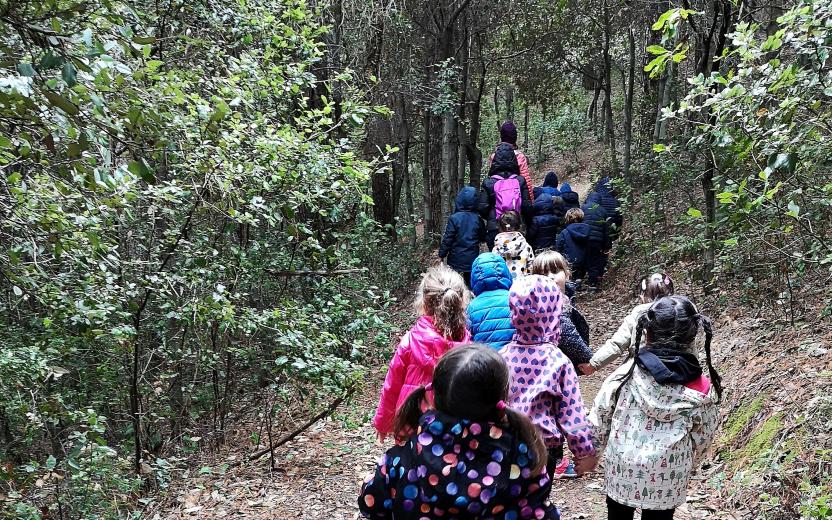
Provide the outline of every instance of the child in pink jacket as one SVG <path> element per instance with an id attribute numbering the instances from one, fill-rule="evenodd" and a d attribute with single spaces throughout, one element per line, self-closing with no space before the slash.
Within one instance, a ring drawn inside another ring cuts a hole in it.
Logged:
<path id="1" fill-rule="evenodd" d="M 470 335 L 466 327 L 467 290 L 463 278 L 447 266 L 438 266 L 429 270 L 424 276 L 418 290 L 415 305 L 421 316 L 416 323 L 402 338 L 393 357 L 381 391 L 379 403 L 373 422 L 382 443 L 388 434 L 407 433 L 393 431 L 393 424 L 396 412 L 411 392 L 431 382 L 436 362 L 451 348 L 470 342 Z"/>
<path id="2" fill-rule="evenodd" d="M 548 450 L 547 470 L 551 478 L 563 455 L 564 436 L 575 460 L 575 468 L 578 474 L 591 470 L 597 462 L 591 427 L 588 422 L 578 383 L 578 377 L 572 364 L 557 346 L 560 334 L 560 320 L 564 299 L 555 280 L 538 274 L 516 279 L 510 290 L 509 297 L 511 321 L 516 331 L 512 342 L 503 347 L 500 353 L 508 365 L 511 380 L 509 392 L 509 406 L 527 415 L 538 428 Z"/>

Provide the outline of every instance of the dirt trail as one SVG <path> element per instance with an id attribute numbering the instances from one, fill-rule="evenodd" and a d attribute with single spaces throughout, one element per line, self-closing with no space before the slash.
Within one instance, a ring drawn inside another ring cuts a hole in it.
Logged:
<path id="1" fill-rule="evenodd" d="M 352 402 L 333 416 L 317 423 L 303 434 L 275 451 L 275 468 L 270 468 L 269 458 L 240 466 L 223 474 L 208 474 L 186 479 L 188 486 L 172 492 L 170 500 L 147 516 L 154 518 L 224 518 L 228 516 L 252 519 L 323 519 L 342 520 L 359 518 L 356 501 L 364 476 L 371 472 L 384 448 L 376 444 L 375 433 L 369 423 L 377 403 L 379 387 L 386 367 L 380 367 L 368 379 L 368 384 Z M 591 347 L 595 350 L 612 334 L 635 303 L 631 295 L 630 282 L 612 272 L 604 288 L 595 294 L 579 293 L 575 303 L 586 316 L 591 326 Z M 579 479 L 555 481 L 551 499 L 560 509 L 564 519 L 602 520 L 607 516 L 600 470 Z M 251 451 L 247 436 L 251 430 L 243 424 L 228 444 L 228 451 L 203 462 L 206 466 L 215 468 L 234 461 Z M 588 377 L 581 377 L 581 388 L 585 402 L 590 408 L 599 387 L 607 375 L 616 367 L 614 363 L 610 368 Z M 713 518 L 710 510 L 694 511 L 698 494 L 692 489 L 689 504 L 678 511 L 676 519 Z M 586 169 L 564 176 L 583 199 L 591 183 Z M 534 177 L 538 182 L 549 168 L 561 171 L 555 158 L 541 167 Z M 586 146 L 587 153 L 592 153 L 592 146 Z M 699 485 L 694 476 L 693 487 Z"/>

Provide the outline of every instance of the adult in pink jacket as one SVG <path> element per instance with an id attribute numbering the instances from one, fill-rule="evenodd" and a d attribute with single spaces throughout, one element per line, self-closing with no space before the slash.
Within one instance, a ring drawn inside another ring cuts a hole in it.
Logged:
<path id="1" fill-rule="evenodd" d="M 533 192 L 533 184 L 530 173 L 528 160 L 524 153 L 517 148 L 517 129 L 515 124 L 511 121 L 507 121 L 500 127 L 500 134 L 501 144 L 506 143 L 511 145 L 514 149 L 520 171 L 520 175 L 525 179 L 527 188 L 529 192 L 529 196 L 532 201 L 535 199 Z M 492 153 L 489 158 L 489 166 L 490 166 L 496 153 Z"/>
<path id="2" fill-rule="evenodd" d="M 402 337 L 390 364 L 381 393 L 378 407 L 373 422 L 381 441 L 389 434 L 402 433 L 393 431 L 396 412 L 413 390 L 432 381 L 434 369 L 439 359 L 450 349 L 470 342 L 470 335 L 466 327 L 467 289 L 460 274 L 443 265 L 431 269 L 424 275 L 418 291 L 415 306 L 421 315 L 414 326 Z"/>

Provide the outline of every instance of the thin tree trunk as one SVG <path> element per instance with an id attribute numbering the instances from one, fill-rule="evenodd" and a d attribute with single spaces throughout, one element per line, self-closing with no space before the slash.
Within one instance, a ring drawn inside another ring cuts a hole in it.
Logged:
<path id="1" fill-rule="evenodd" d="M 546 101 L 543 101 L 542 106 L 542 123 L 544 123 L 540 125 L 540 131 L 538 141 L 536 164 L 538 166 L 544 162 L 543 153 L 543 146 L 545 134 L 545 124 L 547 119 L 548 111 L 548 105 Z"/>
<path id="2" fill-rule="evenodd" d="M 529 104 L 527 101 L 524 105 L 524 125 L 523 148 L 524 152 L 528 153 L 529 139 L 529 129 L 530 109 Z"/>
<path id="3" fill-rule="evenodd" d="M 604 2 L 604 45 L 603 49 L 605 68 L 605 75 L 606 113 L 606 134 L 609 146 L 613 171 L 619 173 L 619 166 L 618 162 L 612 105 L 612 61 L 610 53 L 611 23 L 609 11 L 609 6 Z"/>
<path id="4" fill-rule="evenodd" d="M 622 74 L 622 86 L 624 87 L 625 97 L 624 115 L 625 119 L 624 132 L 624 156 L 623 160 L 624 178 L 629 183 L 631 182 L 630 175 L 631 164 L 633 113 L 634 83 L 636 58 L 635 53 L 635 35 L 631 26 L 628 31 L 629 49 L 629 67 L 627 85 L 623 85 L 623 71 Z"/>

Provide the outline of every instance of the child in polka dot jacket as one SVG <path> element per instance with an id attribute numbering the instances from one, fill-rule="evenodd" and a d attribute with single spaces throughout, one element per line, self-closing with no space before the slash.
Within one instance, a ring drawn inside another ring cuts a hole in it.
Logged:
<path id="1" fill-rule="evenodd" d="M 509 392 L 509 404 L 513 409 L 525 413 L 539 429 L 548 451 L 547 469 L 551 477 L 563 456 L 564 436 L 575 460 L 575 469 L 578 475 L 593 469 L 597 461 L 591 428 L 586 417 L 576 372 L 571 362 L 557 346 L 560 335 L 560 319 L 565 297 L 561 293 L 554 279 L 538 275 L 531 275 L 515 281 L 511 288 L 509 298 L 512 322 L 516 331 L 513 341 L 501 349 L 500 353 L 506 362 L 512 379 Z"/>
<path id="2" fill-rule="evenodd" d="M 525 416 L 506 407 L 505 400 L 509 385 L 508 371 L 504 361 L 495 350 L 484 345 L 475 344 L 453 349 L 442 357 L 436 367 L 432 383 L 411 393 L 396 416 L 395 427 L 397 444 L 383 455 L 373 476 L 364 484 L 358 502 L 362 515 L 367 518 L 407 520 L 438 519 L 559 520 L 559 511 L 548 500 L 552 484 L 545 471 L 546 450 L 537 430 Z M 435 409 L 420 412 L 432 390 Z"/>

